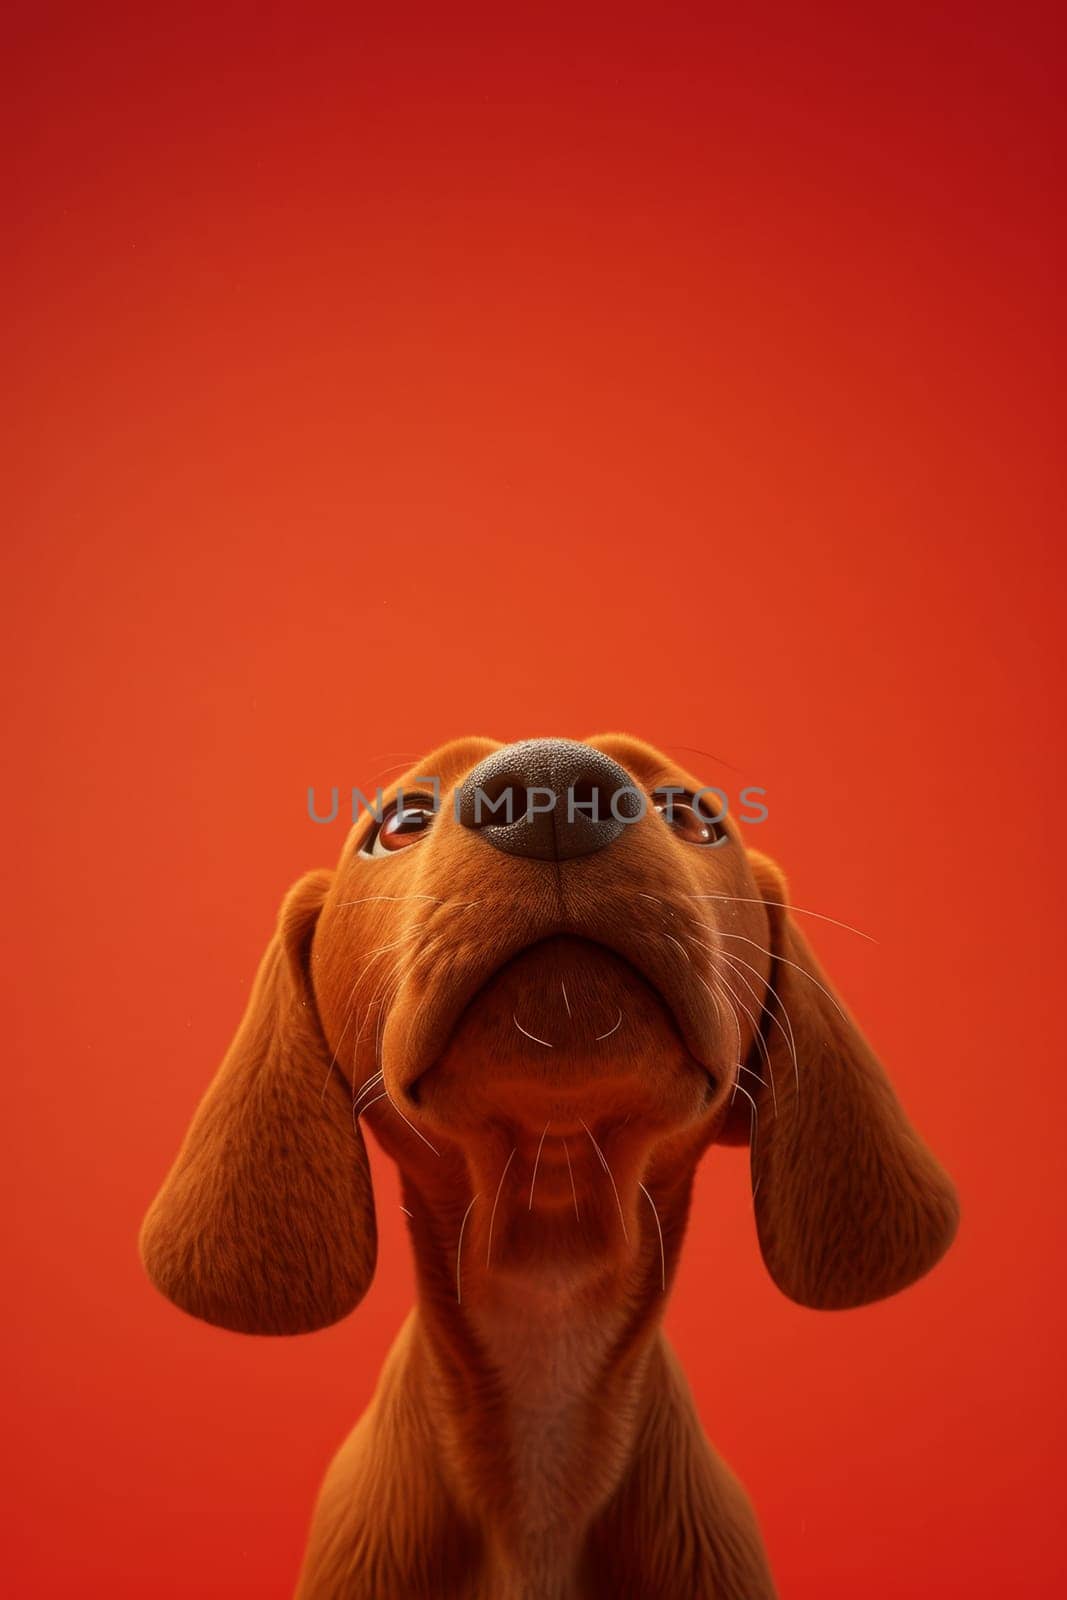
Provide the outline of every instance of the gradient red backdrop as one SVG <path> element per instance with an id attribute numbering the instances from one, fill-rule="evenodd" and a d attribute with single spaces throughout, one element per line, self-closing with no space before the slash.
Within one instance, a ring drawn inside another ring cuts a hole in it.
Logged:
<path id="1" fill-rule="evenodd" d="M 1062 1063 L 1058 729 L 1062 561 L 1056 516 L 1058 43 L 1054 14 L 1027 5 L 577 8 L 62 7 L 8 8 L 4 100 L 17 182 L 8 208 L 9 440 L 17 502 L 6 539 L 7 1139 L 7 1592 L 29 1597 L 281 1597 L 289 1594 L 319 1476 L 367 1398 L 413 1287 L 395 1184 L 376 1153 L 382 1263 L 367 1302 L 345 1325 L 303 1340 L 257 1342 L 194 1323 L 153 1293 L 135 1256 L 137 1225 L 233 1029 L 283 889 L 306 868 L 334 860 L 342 832 L 307 820 L 306 787 L 361 784 L 447 737 L 627 729 L 680 752 L 712 782 L 766 784 L 772 819 L 748 837 L 783 861 L 795 900 L 866 928 L 877 947 L 819 923 L 807 931 L 886 1061 L 910 1113 L 958 1180 L 965 1215 L 957 1247 L 935 1274 L 899 1299 L 848 1315 L 814 1315 L 785 1301 L 760 1266 L 741 1152 L 709 1159 L 668 1321 L 710 1435 L 749 1486 L 788 1600 L 1062 1595 Z"/>

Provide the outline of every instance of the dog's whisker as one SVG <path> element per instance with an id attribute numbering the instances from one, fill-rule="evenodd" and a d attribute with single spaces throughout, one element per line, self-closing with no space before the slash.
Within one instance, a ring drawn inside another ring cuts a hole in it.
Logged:
<path id="1" fill-rule="evenodd" d="M 352 1048 L 353 1068 L 358 1058 L 359 1047 L 364 1038 L 372 1010 L 382 1003 L 390 985 L 396 977 L 397 967 L 394 965 L 379 985 L 374 989 L 363 1010 Z"/>
<path id="2" fill-rule="evenodd" d="M 663 933 L 662 937 L 672 943 L 681 953 L 687 962 L 691 962 L 691 957 L 679 940 L 674 936 L 668 933 Z"/>
<path id="3" fill-rule="evenodd" d="M 382 1099 L 388 1098 L 387 1090 L 366 1103 L 359 1109 L 353 1102 L 352 1111 L 352 1124 L 354 1132 L 358 1131 L 358 1123 L 359 1117 L 363 1114 L 375 1103 Z"/>
<path id="4" fill-rule="evenodd" d="M 754 1098 L 750 1093 L 739 1081 L 735 1079 L 731 1101 L 731 1106 L 738 1092 L 742 1093 L 750 1103 L 753 1121 L 752 1152 L 754 1156 L 756 1146 L 755 1141 L 758 1130 L 758 1107 Z"/>
<path id="5" fill-rule="evenodd" d="M 364 1010 L 363 1019 L 357 1032 L 354 1049 L 362 1042 L 373 1008 L 378 1007 L 378 1016 L 375 1027 L 375 1058 L 379 1055 L 380 1036 L 386 1000 L 392 1000 L 407 975 L 426 954 L 445 938 L 444 932 L 427 939 L 424 935 L 419 947 L 406 966 L 401 959 L 376 987 Z M 427 916 L 395 940 L 380 947 L 370 955 L 360 970 L 353 985 L 352 995 L 370 964 L 390 949 L 396 949 L 416 938 L 432 919 Z M 395 896 L 365 897 L 401 900 L 434 898 L 437 903 L 454 910 L 481 902 L 456 902 L 422 895 L 416 896 Z M 342 1032 L 342 1039 L 351 1019 L 351 1009 Z M 340 1039 L 334 1060 L 340 1052 Z"/>
<path id="6" fill-rule="evenodd" d="M 389 779 L 393 775 L 407 771 L 415 757 L 411 757 L 379 770 L 375 774 L 378 781 Z"/>
<path id="7" fill-rule="evenodd" d="M 461 1303 L 462 1298 L 461 1291 L 461 1268 L 462 1246 L 465 1229 L 469 1215 L 480 1195 L 475 1194 L 469 1203 L 462 1219 L 457 1246 L 456 1269 L 456 1281 L 457 1303 Z"/>
<path id="8" fill-rule="evenodd" d="M 715 765 L 724 767 L 737 774 L 742 775 L 744 770 L 736 767 L 719 756 L 696 747 L 684 746 L 673 744 L 666 747 L 671 750 L 700 755 Z"/>
<path id="9" fill-rule="evenodd" d="M 660 897 L 649 893 L 638 891 L 637 897 L 649 900 L 657 904 L 669 914 L 672 918 L 676 916 L 676 910 Z"/>
<path id="10" fill-rule="evenodd" d="M 399 959 L 380 980 L 375 987 L 364 1008 L 352 1047 L 353 1075 L 359 1058 L 359 1048 L 369 1028 L 372 1013 L 377 1009 L 379 1023 L 387 1005 L 395 993 L 402 967 Z M 377 1046 L 373 1052 L 376 1063 L 378 1059 Z"/>
<path id="11" fill-rule="evenodd" d="M 624 1239 L 628 1244 L 629 1238 L 624 1213 L 616 1182 L 605 1156 L 600 1146 L 588 1126 L 583 1119 L 579 1119 L 591 1142 L 604 1170 L 607 1174 L 613 1190 L 619 1214 Z"/>
<path id="12" fill-rule="evenodd" d="M 433 951 L 446 941 L 448 935 L 445 931 L 423 939 L 411 953 L 405 952 L 407 959 L 400 957 L 394 974 L 402 981 L 411 975 L 422 961 Z"/>
<path id="13" fill-rule="evenodd" d="M 363 1091 L 361 1095 L 355 1098 L 352 1103 L 352 1109 L 354 1114 L 358 1115 L 362 1109 L 366 1109 L 366 1105 L 372 1102 L 364 1097 L 372 1093 L 376 1089 L 381 1089 L 384 1093 L 384 1076 L 379 1076 L 376 1082 L 369 1085 L 367 1090 Z M 361 1100 L 364 1101 L 363 1105 L 360 1104 Z"/>
<path id="14" fill-rule="evenodd" d="M 716 992 L 722 1005 L 726 1008 L 734 1028 L 737 1045 L 737 1052 L 739 1059 L 743 1050 L 743 1033 L 737 1008 L 732 1002 L 729 995 L 723 986 L 717 974 L 713 974 L 713 980 L 716 986 Z"/>
<path id="15" fill-rule="evenodd" d="M 572 1016 L 571 1006 L 568 998 L 565 983 L 561 979 L 561 989 L 568 1019 Z"/>
<path id="16" fill-rule="evenodd" d="M 447 931 L 428 937 L 417 938 L 431 920 L 428 916 L 397 939 L 373 952 L 361 969 L 353 985 L 352 998 L 363 974 L 372 961 L 389 949 L 396 949 L 416 938 L 418 945 L 406 963 L 401 957 L 377 985 L 366 1005 L 353 1047 L 354 1059 L 369 1027 L 372 1012 L 376 1009 L 374 1055 L 376 1061 L 380 1060 L 381 1044 L 387 1006 L 392 1003 L 406 979 L 426 956 L 443 942 L 447 935 Z M 459 902 L 438 900 L 452 910 L 479 904 L 481 901 Z M 350 1008 L 342 1034 L 347 1031 L 354 1007 Z M 413 897 L 392 897 L 400 900 Z M 340 1039 L 335 1059 L 340 1051 Z"/>
<path id="17" fill-rule="evenodd" d="M 491 1263 L 491 1255 L 493 1232 L 496 1214 L 503 1185 L 508 1171 L 516 1153 L 516 1149 L 513 1147 L 504 1166 L 495 1194 L 490 1216 L 487 1243 L 486 1265 L 487 1270 Z"/>
<path id="18" fill-rule="evenodd" d="M 429 901 L 441 906 L 451 902 L 429 894 L 413 893 L 405 895 L 396 895 L 382 894 L 368 895 L 347 901 L 337 903 L 339 907 L 348 907 L 371 902 L 383 902 L 398 903 L 416 900 Z"/>
<path id="19" fill-rule="evenodd" d="M 531 1181 L 528 1210 L 532 1210 L 534 1197 L 534 1191 L 540 1159 L 546 1136 L 551 1125 L 550 1121 L 545 1124 L 537 1149 Z"/>
<path id="20" fill-rule="evenodd" d="M 638 1186 L 648 1201 L 654 1215 L 659 1242 L 659 1247 L 661 1262 L 661 1292 L 665 1293 L 666 1287 L 665 1253 L 662 1229 L 657 1209 L 650 1193 L 643 1183 L 639 1182 Z"/>
<path id="21" fill-rule="evenodd" d="M 399 957 L 390 974 L 385 978 L 367 1007 L 360 1038 L 370 1018 L 371 1010 L 377 1006 L 377 1015 L 374 1027 L 374 1046 L 373 1051 L 375 1062 L 381 1064 L 387 1014 L 407 980 L 415 973 L 421 963 L 445 942 L 447 935 L 443 933 L 422 941 L 406 962 Z"/>
<path id="22" fill-rule="evenodd" d="M 622 1008 L 619 1008 L 618 1018 L 611 1028 L 602 1033 L 595 1036 L 596 1043 L 609 1037 L 616 1032 L 621 1025 L 623 1018 L 623 1013 Z"/>
<path id="23" fill-rule="evenodd" d="M 568 1144 L 563 1140 L 563 1146 L 566 1159 L 572 1194 L 576 1218 L 580 1222 L 580 1214 L 575 1182 Z"/>
<path id="24" fill-rule="evenodd" d="M 720 952 L 720 957 L 730 963 L 730 969 L 746 987 L 752 997 L 754 1005 L 761 1014 L 770 1016 L 779 1028 L 788 1046 L 791 1042 L 780 1021 L 768 1011 L 762 998 L 744 973 L 737 970 L 734 964 L 735 959 L 726 952 Z M 768 1065 L 774 1112 L 777 1116 L 777 1104 L 776 1087 L 771 1067 L 769 1046 L 763 1036 L 760 1018 L 737 996 L 738 1000 L 743 1006 L 764 1046 L 763 1053 Z M 759 977 L 758 969 L 750 968 Z"/>
<path id="25" fill-rule="evenodd" d="M 339 1058 L 341 1047 L 351 1022 L 355 1007 L 355 996 L 361 974 L 357 974 L 349 993 L 346 1008 L 345 1018 L 336 1048 L 332 1053 L 326 1076 L 320 1096 L 320 1103 L 324 1103 L 331 1076 L 335 1068 L 339 1069 Z M 342 1082 L 347 1083 L 342 1074 Z"/>
<path id="26" fill-rule="evenodd" d="M 732 1086 L 731 1103 L 732 1106 L 738 1092 L 743 1093 L 753 1106 L 757 1105 L 750 1092 L 740 1082 L 736 1077 Z M 751 1069 L 744 1068 L 742 1063 L 738 1063 L 739 1070 L 747 1070 L 751 1076 Z"/>
<path id="27" fill-rule="evenodd" d="M 767 1066 L 771 1089 L 774 1114 L 777 1116 L 777 1099 L 775 1082 L 769 1048 L 763 1036 L 758 1019 L 751 1009 L 733 988 L 725 974 L 719 973 L 720 980 L 749 1020 L 752 1028 L 754 1041 Z"/>
<path id="28" fill-rule="evenodd" d="M 880 942 L 871 935 L 847 923 L 823 913 L 793 905 L 789 903 L 764 899 L 760 897 L 745 897 L 721 893 L 689 894 L 687 898 L 732 901 L 738 903 L 771 906 L 799 914 L 811 916 L 829 923 L 852 933 L 872 943 Z"/>
<path id="29" fill-rule="evenodd" d="M 761 1050 L 770 1070 L 770 1059 L 769 1052 L 756 1018 L 729 982 L 725 974 L 720 970 L 712 974 L 713 979 L 735 1004 L 730 1006 L 737 1034 L 738 1056 L 742 1054 L 742 1041 L 737 1006 L 743 1009 L 752 1026 L 757 1045 Z M 690 939 L 707 951 L 714 957 L 720 957 L 731 961 L 735 959 L 713 945 L 690 934 Z M 751 993 L 753 998 L 762 1010 L 762 1002 L 758 994 L 742 974 L 737 973 Z M 755 972 L 759 975 L 757 969 L 750 968 Z M 773 1086 L 773 1071 L 771 1077 Z"/>
<path id="30" fill-rule="evenodd" d="M 384 1076 L 383 1070 L 379 1070 L 367 1081 L 353 1097 L 352 1105 L 354 1109 L 358 1106 L 361 1099 L 376 1086 L 382 1083 Z"/>
<path id="31" fill-rule="evenodd" d="M 737 1054 L 741 1054 L 741 1025 L 733 1006 L 729 1005 L 729 1001 L 718 983 L 717 973 L 710 973 L 711 984 L 697 972 L 696 976 L 697 982 L 706 988 L 715 1007 L 715 1013 L 719 1019 L 725 1010 L 734 1026 L 734 1032 L 737 1036 Z"/>
<path id="32" fill-rule="evenodd" d="M 547 1048 L 554 1048 L 553 1044 L 531 1033 L 518 1021 L 517 1017 L 513 1012 L 513 1021 L 518 1031 L 531 1040 Z"/>
<path id="33" fill-rule="evenodd" d="M 750 944 L 774 961 L 790 967 L 811 981 L 827 997 L 844 1020 L 849 1023 L 849 1017 L 834 995 L 811 973 L 798 963 L 762 945 L 757 941 L 745 935 L 728 933 L 721 929 L 717 930 L 721 937 L 739 940 Z"/>
<path id="34" fill-rule="evenodd" d="M 391 1106 L 411 1130 L 436 1156 L 440 1157 L 440 1152 L 431 1142 L 409 1119 L 387 1092 L 387 1097 Z"/>
<path id="35" fill-rule="evenodd" d="M 377 999 L 377 1014 L 374 1033 L 374 1061 L 380 1065 L 382 1060 L 382 1045 L 384 1028 L 388 1012 L 399 992 L 414 962 L 406 964 L 399 957 L 391 978 L 384 986 Z"/>
<path id="36" fill-rule="evenodd" d="M 758 969 L 738 956 L 722 951 L 722 956 L 735 966 L 739 964 L 747 969 L 764 982 L 767 991 L 774 999 L 784 1018 L 784 1026 L 774 1010 L 767 1008 L 764 1001 L 764 1008 L 785 1039 L 790 1051 L 794 1072 L 795 1087 L 799 1095 L 799 1066 L 794 1033 L 787 1009 L 781 997 L 770 982 L 762 977 Z"/>
<path id="37" fill-rule="evenodd" d="M 374 1008 L 378 1007 L 374 1056 L 378 1064 L 375 1072 L 367 1079 L 364 1087 L 354 1099 L 354 1109 L 357 1100 L 367 1089 L 374 1086 L 375 1080 L 384 1085 L 384 1070 L 380 1063 L 379 1034 L 388 1006 L 400 985 L 407 970 L 399 959 L 393 968 L 380 983 L 367 1005 L 358 1035 L 353 1046 L 353 1065 L 358 1057 L 359 1046 Z M 418 1137 L 436 1154 L 441 1154 L 409 1120 L 386 1092 L 392 1107 Z M 371 1101 L 364 1105 L 363 1110 L 367 1109 L 368 1105 L 377 1102 Z"/>
<path id="38" fill-rule="evenodd" d="M 335 1054 L 330 1060 L 327 1071 L 320 1094 L 320 1105 L 324 1105 L 331 1077 L 335 1069 L 339 1070 Z M 342 1074 L 342 1082 L 347 1082 L 344 1079 Z"/>
<path id="39" fill-rule="evenodd" d="M 375 960 L 379 959 L 381 955 L 398 948 L 405 943 L 409 941 L 425 926 L 428 919 L 417 923 L 396 938 L 381 945 L 369 953 L 356 978 L 357 983 Z"/>
<path id="40" fill-rule="evenodd" d="M 380 947 L 371 954 L 358 973 L 353 986 L 353 993 L 371 964 L 389 951 L 397 949 L 417 936 L 425 922 L 417 924 L 398 938 Z M 377 985 L 365 1009 L 353 1049 L 357 1049 L 362 1040 L 371 1009 L 382 995 L 387 991 L 399 968 L 399 961 Z"/>
<path id="41" fill-rule="evenodd" d="M 381 1076 L 381 1072 L 377 1071 L 369 1077 L 361 1084 L 356 1092 L 355 1098 L 358 1098 L 375 1080 Z"/>
<path id="42" fill-rule="evenodd" d="M 717 985 L 714 990 L 700 973 L 694 969 L 695 975 L 710 996 L 716 1011 L 717 1016 L 721 1018 L 724 1008 L 732 1021 L 737 1041 L 737 1050 L 740 1057 L 743 1042 L 740 1023 L 736 1010 L 718 987 L 718 980 L 715 973 L 711 973 L 712 981 Z"/>
<path id="43" fill-rule="evenodd" d="M 374 1059 L 380 1062 L 381 1054 L 382 1034 L 388 1008 L 395 999 L 406 978 L 414 971 L 419 961 L 443 940 L 443 934 L 424 941 L 406 963 L 399 957 L 392 969 L 381 981 L 367 1005 L 354 1047 L 357 1051 L 369 1023 L 372 1010 L 377 1009 L 374 1043 Z"/>
<path id="44" fill-rule="evenodd" d="M 413 1218 L 413 1213 L 407 1208 L 401 1204 L 400 1208 L 403 1213 L 410 1218 Z"/>

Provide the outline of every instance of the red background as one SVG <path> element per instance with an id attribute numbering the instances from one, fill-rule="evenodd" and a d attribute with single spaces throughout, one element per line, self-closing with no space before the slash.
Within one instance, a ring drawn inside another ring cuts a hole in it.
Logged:
<path id="1" fill-rule="evenodd" d="M 460 732 L 585 734 L 614 725 L 675 748 L 711 782 L 766 784 L 772 820 L 748 835 L 787 867 L 795 900 L 868 929 L 877 947 L 819 923 L 807 930 L 885 1059 L 911 1114 L 959 1182 L 965 1217 L 956 1249 L 932 1277 L 895 1301 L 847 1315 L 813 1315 L 779 1296 L 759 1263 L 741 1152 L 708 1160 L 668 1324 L 712 1438 L 750 1487 L 785 1597 L 1054 1595 L 1062 1590 L 1062 1047 L 1053 954 L 1062 919 L 1056 761 L 1061 560 L 1054 510 L 1056 41 L 1052 15 L 1028 6 L 533 9 L 338 11 L 260 7 L 17 7 L 7 12 L 4 89 L 17 187 L 9 207 L 13 514 L 6 554 L 8 959 L 8 1439 L 9 1585 L 19 1596 L 286 1596 L 320 1474 L 363 1405 L 412 1289 L 394 1180 L 375 1156 L 383 1248 L 373 1292 L 349 1323 L 301 1341 L 252 1341 L 196 1325 L 150 1290 L 134 1252 L 138 1222 L 234 1026 L 283 889 L 306 868 L 334 860 L 343 834 L 307 820 L 306 786 L 356 785 Z"/>

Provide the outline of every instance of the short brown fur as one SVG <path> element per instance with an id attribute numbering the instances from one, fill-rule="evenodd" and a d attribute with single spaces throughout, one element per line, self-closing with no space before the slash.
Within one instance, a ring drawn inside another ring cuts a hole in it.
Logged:
<path id="1" fill-rule="evenodd" d="M 141 1231 L 144 1262 L 156 1286 L 194 1316 L 249 1333 L 298 1333 L 332 1324 L 358 1305 L 374 1273 L 376 1226 L 360 1116 L 400 1167 L 417 1271 L 418 1301 L 387 1362 L 371 1405 L 328 1470 L 297 1591 L 302 1600 L 611 1600 L 766 1600 L 775 1593 L 755 1518 L 743 1490 L 705 1440 L 689 1392 L 659 1327 L 684 1234 L 696 1162 L 710 1143 L 749 1141 L 759 1245 L 777 1285 L 806 1306 L 841 1309 L 897 1292 L 932 1267 L 952 1240 L 958 1218 L 953 1187 L 909 1124 L 875 1056 L 830 989 L 788 907 L 787 887 L 774 865 L 744 848 L 731 820 L 723 848 L 692 848 L 651 811 L 607 849 L 569 862 L 503 856 L 457 822 L 446 797 L 496 743 L 462 739 L 427 756 L 411 773 L 439 773 L 446 801 L 425 838 L 387 859 L 366 856 L 367 821 L 354 828 L 335 871 L 310 873 L 288 895 L 240 1028 Z M 701 786 L 658 751 L 622 735 L 587 741 L 622 765 L 638 788 Z"/>

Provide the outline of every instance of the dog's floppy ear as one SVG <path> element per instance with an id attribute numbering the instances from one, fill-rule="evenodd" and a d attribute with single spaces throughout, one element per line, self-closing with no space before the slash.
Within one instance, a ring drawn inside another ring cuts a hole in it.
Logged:
<path id="1" fill-rule="evenodd" d="M 288 894 L 257 976 L 243 1021 L 195 1116 L 176 1161 L 144 1220 L 140 1243 L 144 1264 L 155 1285 L 180 1307 L 212 1323 L 247 1333 L 292 1334 L 322 1328 L 347 1314 L 363 1297 L 375 1269 L 376 1232 L 368 1163 L 361 1133 L 352 1124 L 350 1098 L 331 1066 L 308 977 L 310 945 L 332 874 L 318 871 L 302 879 Z"/>
<path id="2" fill-rule="evenodd" d="M 759 1090 L 759 1114 L 752 1152 L 756 1221 L 763 1258 L 778 1287 L 795 1300 L 813 1308 L 844 1308 L 868 1303 L 904 1288 L 936 1264 L 953 1239 L 959 1218 L 954 1186 L 909 1123 L 881 1066 L 857 1027 L 831 995 L 829 983 L 782 902 L 788 899 L 783 880 L 771 862 L 752 854 L 751 863 L 770 919 L 773 962 L 763 1031 L 775 1076 L 777 1113 L 767 1087 Z M 767 1076 L 767 1061 L 753 1056 L 749 1066 Z M 788 1032 L 796 1051 L 796 1073 Z"/>

